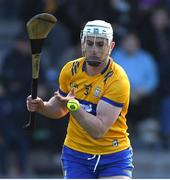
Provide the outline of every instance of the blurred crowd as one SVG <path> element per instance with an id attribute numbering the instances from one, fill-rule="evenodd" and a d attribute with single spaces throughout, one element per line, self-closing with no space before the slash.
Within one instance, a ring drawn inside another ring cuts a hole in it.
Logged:
<path id="1" fill-rule="evenodd" d="M 28 162 L 29 153 L 35 149 L 46 149 L 52 153 L 60 152 L 66 131 L 67 123 L 67 117 L 60 121 L 50 121 L 41 116 L 37 115 L 37 127 L 36 131 L 29 133 L 24 132 L 22 127 L 28 121 L 29 115 L 26 109 L 26 99 L 31 91 L 31 55 L 30 46 L 26 30 L 26 22 L 33 16 L 39 13 L 46 12 L 55 15 L 58 21 L 46 40 L 42 51 L 38 95 L 44 99 L 49 99 L 58 88 L 58 75 L 63 65 L 68 61 L 72 60 L 81 56 L 80 39 L 80 32 L 85 23 L 90 20 L 98 19 L 102 19 L 111 23 L 114 30 L 114 39 L 116 43 L 116 48 L 112 51 L 111 56 L 115 62 L 121 65 L 127 73 L 131 84 L 131 99 L 129 108 L 129 112 L 127 116 L 130 134 L 134 148 L 154 148 L 170 150 L 170 123 L 169 119 L 170 101 L 170 22 L 169 18 L 170 6 L 170 0 L 93 0 L 89 1 L 83 0 L 31 0 L 27 1 L 21 0 L 0 0 L 0 125 L 0 177 L 9 175 L 10 153 L 15 153 L 16 157 L 15 161 L 16 165 L 15 174 L 21 176 L 29 173 Z"/>

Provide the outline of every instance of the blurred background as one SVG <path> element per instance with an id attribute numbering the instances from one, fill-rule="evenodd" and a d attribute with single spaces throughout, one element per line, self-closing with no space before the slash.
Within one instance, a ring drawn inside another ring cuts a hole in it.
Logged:
<path id="1" fill-rule="evenodd" d="M 116 47 L 111 54 L 112 58 L 124 68 L 128 75 L 131 85 L 131 99 L 128 116 L 127 114 L 130 136 L 134 152 L 134 178 L 170 178 L 170 119 L 169 115 L 170 107 L 170 22 L 169 14 L 170 10 L 170 0 L 93 0 L 89 1 L 83 0 L 31 0 L 27 1 L 21 0 L 0 0 L 0 178 L 62 178 L 62 173 L 60 159 L 62 145 L 65 137 L 68 117 L 66 117 L 61 120 L 49 120 L 41 116 L 37 115 L 37 129 L 32 133 L 25 133 L 21 127 L 28 121 L 29 115 L 26 109 L 26 99 L 31 91 L 31 57 L 30 46 L 25 26 L 27 21 L 33 16 L 42 12 L 46 12 L 51 13 L 57 17 L 58 22 L 50 33 L 43 48 L 41 63 L 38 95 L 45 100 L 48 100 L 58 88 L 58 75 L 63 65 L 68 61 L 72 60 L 81 56 L 80 41 L 79 37 L 81 29 L 87 21 L 97 19 L 102 19 L 111 23 L 114 30 L 114 39 L 116 43 Z"/>

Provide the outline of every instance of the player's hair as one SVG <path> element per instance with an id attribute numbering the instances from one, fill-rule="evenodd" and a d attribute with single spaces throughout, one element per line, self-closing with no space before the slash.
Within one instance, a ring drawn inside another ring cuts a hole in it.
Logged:
<path id="1" fill-rule="evenodd" d="M 108 42 L 111 43 L 113 39 L 113 30 L 111 24 L 106 22 L 107 21 L 99 20 L 95 20 L 87 22 L 84 28 L 81 32 L 81 33 L 80 37 L 82 42 L 84 42 L 85 38 L 85 37 L 90 36 L 100 37 L 108 39 Z"/>

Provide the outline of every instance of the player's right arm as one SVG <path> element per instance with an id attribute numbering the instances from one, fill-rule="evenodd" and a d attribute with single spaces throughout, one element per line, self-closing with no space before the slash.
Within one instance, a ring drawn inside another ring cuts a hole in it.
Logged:
<path id="1" fill-rule="evenodd" d="M 59 102 L 58 101 L 56 97 L 54 96 L 48 101 L 44 101 L 40 98 L 38 96 L 36 99 L 32 99 L 31 96 L 28 96 L 27 101 L 27 107 L 28 111 L 32 112 L 36 112 L 40 113 L 40 114 L 52 119 L 58 119 L 66 115 L 68 112 L 67 108 L 64 106 Z"/>
<path id="2" fill-rule="evenodd" d="M 32 99 L 30 95 L 27 99 L 27 109 L 31 112 L 37 112 L 43 115 L 52 119 L 58 119 L 66 115 L 68 112 L 67 108 L 57 99 L 56 95 L 55 95 L 48 101 L 44 101 L 40 98 Z M 67 63 L 62 69 L 60 73 L 59 80 L 60 89 L 67 94 L 66 92 L 68 92 L 67 85 L 70 82 L 66 82 L 70 79 L 70 71 L 67 70 L 72 68 L 72 63 Z"/>

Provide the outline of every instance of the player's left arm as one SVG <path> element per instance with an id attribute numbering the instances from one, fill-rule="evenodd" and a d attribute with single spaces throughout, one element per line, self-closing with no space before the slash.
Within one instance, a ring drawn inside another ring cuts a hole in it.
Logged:
<path id="1" fill-rule="evenodd" d="M 91 114 L 87 112 L 81 107 L 76 111 L 70 111 L 71 114 L 81 126 L 84 130 L 88 132 L 88 134 L 94 138 L 101 138 L 108 130 L 117 119 L 122 109 L 122 107 L 118 107 L 105 101 L 106 100 L 100 100 L 98 103 L 96 111 L 96 116 Z M 66 97 L 60 96 L 62 95 L 56 94 L 56 96 L 57 100 L 63 104 L 66 107 L 67 102 L 75 97 L 74 94 L 75 94 L 73 88 Z"/>
<path id="2" fill-rule="evenodd" d="M 129 82 L 127 78 L 124 78 L 119 81 L 114 82 L 110 82 L 108 86 L 107 86 L 102 98 L 98 101 L 96 112 L 96 116 L 93 115 L 87 112 L 82 108 L 81 107 L 78 111 L 72 112 L 71 113 L 72 115 L 79 123 L 88 133 L 88 134 L 94 138 L 100 138 L 104 136 L 105 134 L 118 118 L 119 115 L 124 107 L 125 103 L 127 103 L 129 98 L 130 90 L 130 86 Z"/>
<path id="3" fill-rule="evenodd" d="M 103 136 L 117 119 L 122 109 L 121 107 L 117 107 L 106 102 L 102 100 L 100 100 L 97 106 L 97 112 L 96 116 L 93 115 L 87 112 L 82 108 L 81 107 L 78 111 L 72 112 L 70 113 L 88 133 L 90 136 L 96 139 L 103 137 Z"/>
<path id="4" fill-rule="evenodd" d="M 98 101 L 96 112 L 96 116 L 91 114 L 87 112 L 81 107 L 76 111 L 70 111 L 71 114 L 74 118 L 88 134 L 92 137 L 97 139 L 103 137 L 104 135 L 118 118 L 118 117 L 121 112 L 125 102 L 128 100 L 130 91 L 129 81 L 127 79 L 123 79 L 123 80 L 113 83 L 111 82 L 108 87 L 106 87 L 105 93 L 104 93 L 102 98 Z M 75 97 L 74 91 L 72 89 L 71 91 L 67 97 L 57 96 L 57 99 L 61 102 L 66 105 L 69 100 L 70 99 Z"/>

